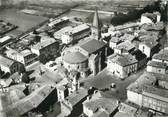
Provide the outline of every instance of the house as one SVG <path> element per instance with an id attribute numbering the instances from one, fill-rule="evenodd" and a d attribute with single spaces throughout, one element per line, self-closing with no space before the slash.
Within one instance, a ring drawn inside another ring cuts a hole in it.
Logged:
<path id="1" fill-rule="evenodd" d="M 161 14 L 159 12 L 156 12 L 152 13 L 145 13 L 141 15 L 141 24 L 152 24 L 158 22 L 160 22 L 161 18 Z"/>
<path id="2" fill-rule="evenodd" d="M 138 108 L 129 104 L 125 103 L 121 103 L 118 108 L 119 111 L 113 116 L 116 117 L 135 117 L 136 113 L 138 110 Z"/>
<path id="3" fill-rule="evenodd" d="M 143 24 L 141 28 L 142 31 L 142 29 L 150 32 L 151 31 L 153 31 L 155 34 L 157 32 L 162 34 L 164 30 L 164 23 L 162 22 L 157 22 L 154 24 Z"/>
<path id="4" fill-rule="evenodd" d="M 147 65 L 147 72 L 149 72 L 161 74 L 166 74 L 167 68 L 167 64 L 162 62 L 150 61 L 149 61 Z"/>
<path id="5" fill-rule="evenodd" d="M 123 79 L 124 78 L 128 77 L 131 74 L 137 71 L 138 67 L 138 62 L 135 58 L 135 57 L 130 54 L 124 54 L 122 55 L 118 54 L 114 54 L 110 56 L 107 59 L 107 70 L 114 74 L 115 75 Z"/>
<path id="6" fill-rule="evenodd" d="M 161 88 L 168 89 L 168 83 L 167 76 L 165 76 L 161 75 L 165 78 L 162 78 L 158 79 L 158 84 Z M 158 75 L 160 75 L 159 73 Z"/>
<path id="7" fill-rule="evenodd" d="M 0 79 L 0 84 L 1 88 L 4 87 L 2 88 L 6 88 L 10 86 L 13 82 L 13 80 L 11 79 Z"/>
<path id="8" fill-rule="evenodd" d="M 142 96 L 143 97 L 142 100 L 142 106 L 148 108 L 152 109 L 159 112 L 166 114 L 168 114 L 168 91 L 165 89 L 158 88 L 153 86 L 147 85 L 143 87 Z"/>
<path id="9" fill-rule="evenodd" d="M 67 30 L 69 31 L 64 33 L 64 35 L 63 33 L 61 37 L 62 43 L 66 44 L 73 43 L 74 43 L 85 37 L 89 36 L 91 33 L 90 27 L 86 24 L 82 24 L 80 25 L 75 27 L 70 30 Z"/>
<path id="10" fill-rule="evenodd" d="M 8 48 L 6 52 L 5 52 L 7 57 L 8 57 L 17 61 L 25 65 L 26 66 L 27 66 L 37 61 L 38 61 L 38 56 L 35 54 L 30 51 L 32 50 L 27 49 L 20 52 L 17 51 L 13 49 L 9 48 Z"/>
<path id="11" fill-rule="evenodd" d="M 116 26 L 114 27 L 114 31 L 128 30 L 132 30 L 137 27 L 139 27 L 139 24 L 137 23 L 132 22 L 134 23 L 129 23 L 121 25 Z"/>
<path id="12" fill-rule="evenodd" d="M 119 107 L 119 112 L 118 112 L 113 116 L 116 117 L 151 117 L 149 111 L 147 110 L 136 107 L 135 107 L 132 105 L 125 103 L 121 103 Z"/>
<path id="13" fill-rule="evenodd" d="M 22 86 L 18 85 L 12 86 L 14 87 L 9 88 L 8 92 L 3 92 L 0 96 L 0 105 L 1 109 L 0 116 L 3 117 L 18 117 L 28 113 L 30 111 L 38 107 L 43 105 L 43 101 L 48 99 L 49 98 L 49 94 L 53 95 L 54 89 L 48 85 L 44 85 L 40 87 L 30 94 L 31 95 L 26 96 L 23 91 L 23 85 L 25 88 L 25 84 L 22 84 Z M 45 107 L 44 105 L 43 109 Z"/>
<path id="14" fill-rule="evenodd" d="M 125 33 L 124 35 L 120 37 L 120 40 L 124 41 L 128 41 L 127 40 L 131 42 L 135 39 L 135 36 L 130 34 Z"/>
<path id="15" fill-rule="evenodd" d="M 153 74 L 146 72 L 144 72 L 135 82 L 130 84 L 127 88 L 127 99 L 128 101 L 138 105 L 141 107 L 142 107 L 142 101 L 143 95 L 142 97 L 143 86 L 146 85 L 150 85 L 155 84 L 157 79 L 156 78 Z"/>
<path id="16" fill-rule="evenodd" d="M 68 70 L 63 66 L 58 66 L 57 69 L 58 73 L 62 78 L 66 78 L 68 75 Z"/>
<path id="17" fill-rule="evenodd" d="M 56 95 L 55 96 L 56 91 L 54 87 L 50 85 L 44 85 L 39 87 L 29 95 L 19 100 L 14 103 L 10 104 L 6 106 L 6 111 L 5 111 L 7 115 L 7 117 L 20 116 L 24 115 L 25 114 L 34 109 L 38 108 L 40 110 L 42 108 L 46 107 L 46 104 L 44 103 L 43 102 L 47 100 L 51 102 L 52 102 L 53 99 L 56 100 L 54 99 Z M 50 104 L 48 103 L 47 103 L 48 105 Z"/>
<path id="18" fill-rule="evenodd" d="M 16 72 L 10 76 L 9 79 L 10 79 L 14 82 L 12 83 L 18 84 L 22 82 L 22 74 L 20 74 L 17 72 Z"/>
<path id="19" fill-rule="evenodd" d="M 66 97 L 64 101 L 61 102 L 61 112 L 65 114 L 65 116 L 70 117 L 76 117 L 82 114 L 83 111 L 82 104 L 86 99 L 88 95 L 88 91 L 86 89 L 80 88 L 78 91 L 74 92 L 67 97 Z"/>
<path id="20" fill-rule="evenodd" d="M 0 46 L 2 46 L 12 41 L 12 37 L 10 36 L 5 36 L 1 38 L 0 39 Z"/>
<path id="21" fill-rule="evenodd" d="M 72 28 L 71 26 L 67 26 L 63 28 L 62 28 L 56 32 L 54 34 L 54 38 L 61 40 L 62 33 L 63 34 L 64 34 L 69 31 L 73 29 Z"/>
<path id="22" fill-rule="evenodd" d="M 24 98 L 25 96 L 26 95 L 22 92 L 23 91 L 16 88 L 12 88 L 14 89 L 10 89 L 6 92 L 1 92 L 0 99 L 0 109 L 1 107 L 0 112 L 0 116 L 3 117 L 14 117 L 12 116 L 16 115 L 18 116 L 16 111 L 12 111 L 14 112 L 9 114 L 8 111 L 8 106 L 13 104 L 14 103 L 15 103 L 20 100 Z"/>
<path id="23" fill-rule="evenodd" d="M 119 44 L 123 41 L 119 40 L 121 39 L 117 37 L 111 37 L 109 44 L 109 47 L 112 49 L 116 48 L 118 44 Z"/>
<path id="24" fill-rule="evenodd" d="M 28 50 L 24 50 L 20 52 L 20 59 L 21 57 L 23 61 L 19 61 L 21 62 L 26 66 L 27 66 L 39 60 L 37 55 L 33 53 L 32 52 L 31 50 L 27 49 Z M 18 58 L 18 60 L 19 60 L 19 59 Z"/>
<path id="25" fill-rule="evenodd" d="M 129 41 L 128 40 L 126 41 L 121 43 L 117 45 L 114 49 L 114 53 L 122 54 L 125 53 L 130 53 L 134 51 L 135 50 L 135 46 Z"/>
<path id="26" fill-rule="evenodd" d="M 58 66 L 56 62 L 54 61 L 50 61 L 46 63 L 45 66 L 48 70 L 52 71 L 56 71 Z"/>
<path id="27" fill-rule="evenodd" d="M 57 88 L 57 93 L 58 101 L 60 101 L 60 102 L 64 100 L 68 95 L 68 90 L 67 86 L 64 86 L 62 85 Z"/>
<path id="28" fill-rule="evenodd" d="M 91 117 L 109 117 L 114 116 L 117 111 L 118 105 L 118 100 L 110 98 L 98 97 L 95 96 L 94 98 L 94 95 L 90 96 L 89 96 L 86 101 L 83 102 L 83 112 L 86 116 Z"/>
<path id="29" fill-rule="evenodd" d="M 158 42 L 157 42 L 154 40 L 146 40 L 148 41 L 141 42 L 139 45 L 139 50 L 141 50 L 145 55 L 146 53 L 146 55 L 148 58 L 152 57 L 155 53 L 159 51 L 159 46 Z"/>
<path id="30" fill-rule="evenodd" d="M 138 49 L 136 50 L 135 51 L 131 53 L 134 57 L 135 55 L 135 58 L 138 62 L 138 69 L 141 69 L 145 67 L 147 63 L 147 56 Z"/>
<path id="31" fill-rule="evenodd" d="M 12 74 L 16 72 L 23 72 L 25 69 L 23 64 L 21 63 L 6 57 L 2 56 L 0 56 L 0 69 L 5 72 L 8 73 Z"/>
<path id="32" fill-rule="evenodd" d="M 43 37 L 45 39 L 41 39 L 41 41 L 36 44 L 32 46 L 31 45 L 31 49 L 32 53 L 33 53 L 39 56 L 47 57 L 57 55 L 57 54 L 59 47 L 59 42 L 54 39 L 55 38 Z"/>
<path id="33" fill-rule="evenodd" d="M 152 61 L 161 62 L 166 63 L 168 66 L 168 50 L 166 49 L 163 50 L 163 48 L 160 52 L 159 50 L 159 53 L 154 54 L 152 58 Z"/>
<path id="34" fill-rule="evenodd" d="M 67 17 L 63 17 L 59 19 L 55 19 L 51 21 L 48 25 L 49 27 L 53 27 L 56 26 L 54 27 L 59 26 L 65 24 L 69 22 L 69 18 Z"/>
<path id="35" fill-rule="evenodd" d="M 62 80 L 62 81 L 57 84 L 57 93 L 58 101 L 62 102 L 63 101 L 64 101 L 66 97 L 79 90 L 77 89 L 80 89 L 79 76 L 80 78 L 79 74 L 80 75 L 78 71 L 73 71 L 75 70 L 71 71 L 70 71 L 68 76 Z"/>

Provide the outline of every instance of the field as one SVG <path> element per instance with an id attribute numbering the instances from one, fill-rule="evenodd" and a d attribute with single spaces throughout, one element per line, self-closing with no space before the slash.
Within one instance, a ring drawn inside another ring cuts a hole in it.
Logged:
<path id="1" fill-rule="evenodd" d="M 34 26 L 35 26 L 40 23 L 46 20 L 47 18 L 39 16 L 28 15 L 20 12 L 19 10 L 13 9 L 3 9 L 5 10 L 1 10 L 0 13 L 0 19 L 4 20 L 5 21 L 9 22 L 17 26 L 18 26 L 18 30 L 20 31 L 24 31 L 22 32 L 26 31 Z"/>

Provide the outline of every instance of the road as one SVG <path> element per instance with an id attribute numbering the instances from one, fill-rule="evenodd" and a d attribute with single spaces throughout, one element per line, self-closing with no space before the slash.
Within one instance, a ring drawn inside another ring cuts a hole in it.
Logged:
<path id="1" fill-rule="evenodd" d="M 141 70 L 135 74 L 133 74 L 124 80 L 119 80 L 121 79 L 117 78 L 114 76 L 109 72 L 105 69 L 103 71 L 98 74 L 98 75 L 94 77 L 95 76 L 92 76 L 86 79 L 79 81 L 82 83 L 84 83 L 84 87 L 88 88 L 91 87 L 95 87 L 99 89 L 104 88 L 110 87 L 111 83 L 115 83 L 116 85 L 116 89 L 103 92 L 101 93 L 106 97 L 111 98 L 115 98 L 120 100 L 123 101 L 127 99 L 126 93 L 126 89 L 129 85 L 130 84 L 132 83 L 139 78 L 140 74 L 141 76 L 145 70 L 146 69 Z"/>
<path id="2" fill-rule="evenodd" d="M 85 12 L 94 13 L 95 11 L 96 10 L 91 10 L 79 9 L 71 9 L 72 11 Z M 104 11 L 99 10 L 98 13 L 112 15 L 114 15 L 114 12 Z"/>

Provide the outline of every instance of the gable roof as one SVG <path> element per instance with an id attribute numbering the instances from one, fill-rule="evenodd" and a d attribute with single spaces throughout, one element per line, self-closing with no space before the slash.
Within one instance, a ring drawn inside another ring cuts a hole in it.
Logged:
<path id="1" fill-rule="evenodd" d="M 19 116 L 24 114 L 33 109 L 38 107 L 47 97 L 55 88 L 49 85 L 44 85 L 42 86 L 33 92 L 29 95 L 22 99 L 16 102 L 11 105 L 8 105 L 6 113 L 11 116 L 12 115 L 18 115 L 16 116 L 20 115 Z"/>
<path id="2" fill-rule="evenodd" d="M 56 42 L 56 40 L 52 38 L 49 38 L 45 40 L 41 40 L 41 42 L 39 42 L 31 47 L 31 48 L 39 50 L 48 46 Z"/>
<path id="3" fill-rule="evenodd" d="M 15 61 L 6 57 L 0 55 L 0 65 L 2 65 L 6 67 L 10 67 Z"/>
<path id="4" fill-rule="evenodd" d="M 96 98 L 98 99 L 93 99 L 87 100 L 82 104 L 86 106 L 85 107 L 89 109 L 90 110 L 92 110 L 95 114 L 99 109 L 103 109 L 110 114 L 118 107 L 118 101 L 116 99 L 106 98 Z"/>
<path id="5" fill-rule="evenodd" d="M 135 48 L 135 45 L 134 45 L 129 41 L 128 40 L 124 42 L 119 44 L 120 45 L 117 45 L 116 49 L 124 50 L 129 52 L 131 50 Z"/>
<path id="6" fill-rule="evenodd" d="M 85 41 L 85 42 L 79 44 L 79 48 L 80 47 L 86 51 L 90 54 L 91 54 L 102 48 L 107 44 L 101 41 L 99 41 L 95 39 L 88 39 L 86 40 Z"/>
<path id="7" fill-rule="evenodd" d="M 168 61 L 168 50 L 164 49 L 165 50 L 162 50 L 158 53 L 153 55 L 152 59 L 156 59 Z"/>
<path id="8" fill-rule="evenodd" d="M 69 102 L 72 106 L 74 106 L 88 95 L 88 91 L 85 89 L 82 88 L 77 91 L 73 93 L 67 97 L 66 98 L 65 100 Z"/>
<path id="9" fill-rule="evenodd" d="M 142 44 L 143 44 L 149 47 L 149 48 L 153 48 L 158 45 L 158 42 L 153 40 L 146 40 L 146 41 L 139 43 Z"/>
<path id="10" fill-rule="evenodd" d="M 150 61 L 146 64 L 149 66 L 160 68 L 166 69 L 167 68 L 167 64 L 162 62 Z"/>
<path id="11" fill-rule="evenodd" d="M 108 59 L 114 63 L 116 63 L 124 67 L 125 66 L 137 63 L 138 62 L 135 58 L 135 57 L 130 54 L 124 54 L 122 55 L 118 54 L 114 54 L 108 57 Z"/>

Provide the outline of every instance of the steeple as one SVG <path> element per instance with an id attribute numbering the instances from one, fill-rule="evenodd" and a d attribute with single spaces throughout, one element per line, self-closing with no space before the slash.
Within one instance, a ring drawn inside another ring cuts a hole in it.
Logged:
<path id="1" fill-rule="evenodd" d="M 95 13 L 93 18 L 92 29 L 92 35 L 95 39 L 99 40 L 101 37 L 101 26 L 98 14 L 98 11 L 96 7 Z"/>
<path id="2" fill-rule="evenodd" d="M 96 7 L 96 9 L 94 15 L 93 22 L 92 26 L 98 28 L 99 28 L 100 25 L 98 24 L 100 24 L 99 21 L 98 11 Z"/>

